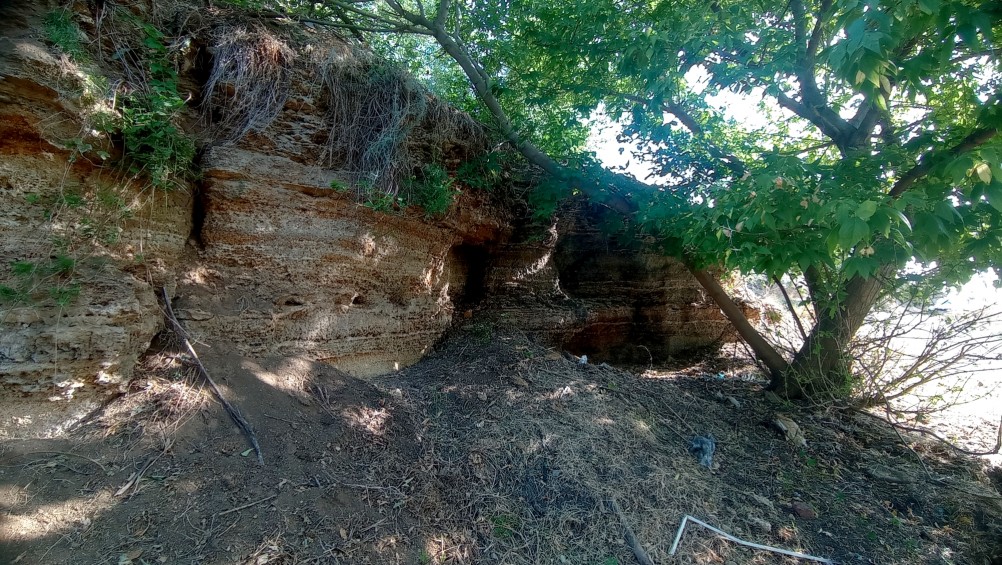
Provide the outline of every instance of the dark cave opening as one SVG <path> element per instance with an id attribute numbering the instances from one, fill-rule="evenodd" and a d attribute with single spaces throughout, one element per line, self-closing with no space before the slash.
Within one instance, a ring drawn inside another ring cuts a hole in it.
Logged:
<path id="1" fill-rule="evenodd" d="M 450 289 L 456 289 L 450 292 L 453 302 L 457 308 L 466 308 L 477 304 L 483 300 L 487 294 L 486 283 L 491 254 L 486 246 L 471 244 L 460 244 L 453 247 L 450 251 L 448 261 Z"/>

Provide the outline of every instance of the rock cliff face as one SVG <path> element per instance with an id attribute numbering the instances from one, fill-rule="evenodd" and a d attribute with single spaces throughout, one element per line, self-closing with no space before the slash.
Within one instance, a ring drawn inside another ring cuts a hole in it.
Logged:
<path id="1" fill-rule="evenodd" d="M 463 194 L 444 215 L 431 220 L 415 209 L 386 213 L 358 204 L 352 190 L 370 183 L 403 183 L 395 169 L 415 154 L 457 157 L 477 144 L 460 136 L 473 133 L 473 122 L 434 100 L 404 84 L 387 86 L 388 81 L 405 80 L 360 57 L 337 39 L 319 33 L 289 51 L 300 53 L 289 67 L 284 105 L 265 127 L 258 127 L 234 144 L 212 146 L 203 156 L 197 256 L 182 277 L 175 304 L 189 329 L 208 340 L 227 340 L 246 356 L 296 355 L 327 362 L 360 376 L 380 374 L 414 363 L 432 346 L 453 320 L 454 304 L 468 285 L 468 258 L 456 249 L 472 249 L 500 239 L 506 228 L 499 211 L 483 195 Z M 389 100 L 409 109 L 415 124 L 404 132 L 398 121 L 353 115 Z M 366 154 L 350 146 L 365 141 L 385 143 L 394 156 Z M 435 110 L 453 119 L 453 126 L 429 119 Z M 241 105 L 239 89 L 218 106 Z M 364 84 L 372 91 L 353 91 L 344 84 Z M 277 35 L 268 38 L 269 44 L 286 41 Z M 467 119 L 468 130 L 454 125 Z M 252 41 L 243 48 L 256 49 Z"/>
<path id="2" fill-rule="evenodd" d="M 368 62 L 361 67 L 348 44 L 323 30 L 241 25 L 239 16 L 195 9 L 187 18 L 168 17 L 188 51 L 180 53 L 181 80 L 191 99 L 182 119 L 200 138 L 199 181 L 175 191 L 154 190 L 123 168 L 121 139 L 107 135 L 99 148 L 85 118 L 109 91 L 93 92 L 95 66 L 83 69 L 43 38 L 41 21 L 60 5 L 21 1 L 4 5 L 0 19 L 0 252 L 4 268 L 0 275 L 0 381 L 6 390 L 57 397 L 122 384 L 163 323 L 157 295 L 166 286 L 179 316 L 197 340 L 229 343 L 246 356 L 300 355 L 361 375 L 379 374 L 414 362 L 435 343 L 460 311 L 494 307 L 517 324 L 559 346 L 610 361 L 646 361 L 709 345 L 727 334 L 722 316 L 705 301 L 689 274 L 668 258 L 614 247 L 593 228 L 582 206 L 567 212 L 543 237 L 531 241 L 508 221 L 508 213 L 484 195 L 467 189 L 444 215 L 427 218 L 420 208 L 401 210 L 391 199 L 388 214 L 359 204 L 356 191 L 373 183 L 391 191 L 405 190 L 416 163 L 438 161 L 451 170 L 483 147 L 473 122 Z M 271 91 L 251 89 L 232 61 L 254 61 Z M 417 109 L 391 118 L 370 115 L 382 103 Z M 73 16 L 89 32 L 95 23 L 82 5 Z M 153 8 L 139 3 L 132 12 L 146 18 Z M 407 158 L 384 159 L 384 150 Z M 175 27 L 193 20 L 194 31 Z M 389 102 L 372 96 L 378 87 Z"/>
<path id="3" fill-rule="evenodd" d="M 171 280 L 190 229 L 190 198 L 182 192 L 153 196 L 109 169 L 100 167 L 75 152 L 73 142 L 82 138 L 80 97 L 66 94 L 84 88 L 84 77 L 38 38 L 38 24 L 45 6 L 26 2 L 3 7 L 0 23 L 0 243 L 0 383 L 6 390 L 64 396 L 89 385 L 117 385 L 129 376 L 137 358 L 146 350 L 162 318 L 152 289 Z"/>
<path id="4" fill-rule="evenodd" d="M 328 362 L 359 375 L 381 374 L 413 363 L 437 340 L 452 321 L 455 300 L 465 293 L 472 258 L 455 250 L 473 248 L 499 238 L 503 227 L 485 202 L 469 196 L 458 201 L 444 222 L 427 222 L 418 214 L 389 215 L 358 205 L 348 197 L 327 188 L 332 172 L 239 147 L 214 149 L 205 157 L 204 222 L 200 232 L 203 249 L 182 278 L 177 308 L 196 335 L 233 342 L 244 355 L 257 356 L 294 354 Z"/>
<path id="5" fill-rule="evenodd" d="M 617 363 L 646 364 L 695 353 L 734 339 L 733 328 L 682 264 L 661 254 L 629 247 L 602 233 L 597 226 L 597 220 L 586 204 L 580 202 L 564 208 L 549 231 L 533 240 L 506 244 L 495 259 L 488 282 L 493 294 L 492 306 L 520 326 L 550 343 L 578 355 L 587 354 L 590 360 Z"/>

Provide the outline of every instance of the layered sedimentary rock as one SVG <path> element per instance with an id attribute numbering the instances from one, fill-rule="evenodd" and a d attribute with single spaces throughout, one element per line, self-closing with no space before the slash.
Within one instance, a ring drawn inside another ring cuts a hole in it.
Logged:
<path id="1" fill-rule="evenodd" d="M 681 263 L 658 252 L 633 245 L 628 246 L 601 232 L 593 210 L 579 201 L 559 211 L 552 227 L 527 240 L 508 244 L 498 253 L 488 280 L 498 298 L 493 305 L 521 327 L 555 345 L 579 355 L 586 354 L 595 361 L 646 364 L 707 349 L 734 338 L 730 324 Z"/>
<path id="2" fill-rule="evenodd" d="M 391 204 L 389 210 L 377 211 L 359 203 L 356 194 L 381 174 L 393 174 L 397 162 L 406 165 L 413 154 L 441 155 L 460 154 L 476 145 L 454 135 L 464 129 L 428 119 L 435 111 L 456 123 L 473 122 L 409 84 L 391 82 L 407 80 L 363 59 L 343 44 L 318 34 L 316 44 L 298 45 L 296 61 L 290 66 L 285 105 L 265 127 L 259 127 L 234 144 L 213 146 L 202 158 L 201 224 L 196 231 L 201 248 L 178 288 L 176 309 L 197 337 L 230 342 L 245 356 L 297 355 L 327 362 L 360 376 L 384 373 L 416 362 L 439 338 L 452 321 L 456 302 L 475 294 L 485 255 L 482 247 L 500 238 L 506 227 L 484 195 L 462 194 L 444 215 L 426 218 L 422 210 Z M 350 145 L 354 141 L 384 144 L 395 155 L 367 154 L 365 159 L 351 159 L 365 149 Z M 396 110 L 415 124 L 403 124 L 404 119 L 346 115 L 349 110 L 370 111 L 375 107 L 390 114 Z M 370 91 L 345 89 L 345 83 L 366 83 Z M 368 189 L 379 198 L 387 188 L 385 183 Z M 218 104 L 239 106 L 240 89 L 230 94 L 239 101 Z M 259 39 L 247 42 L 246 49 L 259 48 Z M 366 137 L 348 128 L 369 128 Z M 284 40 L 274 35 L 268 45 Z M 392 103 L 409 109 L 393 110 Z"/>
<path id="3" fill-rule="evenodd" d="M 79 93 L 88 78 L 38 39 L 37 27 L 44 5 L 24 2 L 4 7 L 0 19 L 0 261 L 0 383 L 6 390 L 66 398 L 82 387 L 117 385 L 130 375 L 136 359 L 147 349 L 161 319 L 153 289 L 171 279 L 190 228 L 190 197 L 182 191 L 155 197 L 134 183 L 123 182 L 119 169 L 96 166 L 92 150 L 81 147 L 86 141 Z"/>
<path id="4" fill-rule="evenodd" d="M 299 355 L 328 362 L 359 375 L 379 374 L 413 363 L 439 338 L 452 321 L 455 301 L 477 289 L 467 290 L 471 265 L 477 261 L 478 246 L 499 235 L 501 227 L 483 202 L 471 197 L 461 199 L 444 222 L 426 222 L 420 214 L 384 214 L 357 204 L 349 197 L 328 188 L 331 172 L 242 148 L 212 150 L 205 158 L 204 221 L 200 234 L 204 246 L 197 261 L 181 280 L 177 310 L 197 336 L 230 341 L 246 356 Z"/>
<path id="5" fill-rule="evenodd" d="M 186 38 L 180 81 L 191 103 L 181 116 L 201 142 L 197 183 L 171 191 L 155 190 L 127 169 L 120 139 L 87 131 L 89 104 L 113 104 L 92 90 L 97 65 L 82 70 L 54 47 L 40 42 L 40 23 L 49 6 L 23 1 L 3 6 L 0 28 L 0 273 L 0 383 L 7 391 L 66 398 L 85 391 L 117 390 L 163 324 L 158 295 L 165 286 L 179 318 L 199 343 L 225 342 L 247 357 L 294 355 L 327 362 L 358 375 L 376 375 L 417 361 L 443 334 L 458 312 L 489 308 L 555 345 L 602 360 L 645 362 L 712 344 L 727 334 L 726 323 L 681 266 L 660 255 L 616 246 L 596 230 L 585 206 L 569 207 L 549 230 L 512 228 L 506 211 L 483 194 L 467 189 L 446 213 L 429 219 L 420 208 L 403 209 L 395 200 L 381 212 L 357 203 L 369 179 L 382 182 L 382 189 L 406 189 L 407 176 L 433 162 L 451 171 L 485 147 L 475 124 L 371 60 L 359 65 L 358 53 L 328 31 L 241 24 L 241 16 L 188 6 L 188 15 L 161 20 L 194 27 L 170 31 Z M 409 151 L 408 157 L 382 163 L 395 180 L 368 175 L 358 164 L 377 159 L 385 141 L 389 151 Z M 224 62 L 257 61 L 254 69 L 238 69 Z M 374 107 L 398 113 L 388 117 L 371 114 Z M 242 71 L 260 73 L 241 84 Z M 25 419 L 36 410 L 22 405 Z"/>

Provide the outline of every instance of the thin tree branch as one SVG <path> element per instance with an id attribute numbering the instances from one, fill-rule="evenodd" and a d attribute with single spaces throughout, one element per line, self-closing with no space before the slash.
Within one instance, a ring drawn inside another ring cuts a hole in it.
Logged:
<path id="1" fill-rule="evenodd" d="M 807 33 L 807 16 L 803 0 L 790 0 L 790 7 L 793 14 L 795 45 L 797 52 L 797 59 L 795 72 L 800 88 L 800 97 L 807 115 L 803 116 L 824 131 L 839 147 L 844 152 L 851 148 L 846 143 L 852 132 L 852 126 L 842 118 L 831 108 L 827 98 L 818 87 L 815 73 L 816 61 L 810 49 Z"/>
<path id="2" fill-rule="evenodd" d="M 810 58 L 815 58 L 817 54 L 823 35 L 823 25 L 829 15 L 828 12 L 832 5 L 832 0 L 822 0 L 819 10 L 817 14 L 814 27 L 807 45 L 807 53 Z"/>
<path id="3" fill-rule="evenodd" d="M 950 64 L 956 64 L 971 59 L 989 56 L 997 56 L 1001 50 L 997 49 L 987 49 L 989 50 L 978 51 L 955 57 L 950 60 Z"/>
<path id="4" fill-rule="evenodd" d="M 808 335 L 800 319 L 788 294 L 781 281 L 778 277 L 773 276 L 773 280 L 783 296 L 788 308 L 792 315 L 796 325 L 800 333 L 804 340 L 808 339 Z"/>
<path id="5" fill-rule="evenodd" d="M 954 146 L 945 151 L 940 151 L 928 153 L 921 158 L 919 163 L 910 169 L 895 182 L 889 193 L 890 197 L 897 198 L 910 189 L 936 166 L 952 158 L 957 157 L 986 143 L 995 137 L 999 132 L 998 127 L 988 127 L 975 130 Z"/>
<path id="6" fill-rule="evenodd" d="M 435 28 L 440 28 L 444 30 L 446 19 L 448 15 L 449 10 L 450 0 L 440 0 L 438 9 L 434 23 Z"/>
<path id="7" fill-rule="evenodd" d="M 683 107 L 675 102 L 663 101 L 658 109 L 674 116 L 694 136 L 703 141 L 712 156 L 725 162 L 732 173 L 739 177 L 744 174 L 746 167 L 741 159 L 736 156 L 721 149 L 709 141 L 701 124 Z M 653 102 L 636 95 L 626 94 L 613 94 L 628 100 L 648 107 L 652 106 Z"/>
<path id="8" fill-rule="evenodd" d="M 1002 419 L 1000 419 L 996 437 L 996 442 L 995 447 L 988 451 L 976 451 L 970 450 L 960 447 L 932 431 L 921 428 L 908 426 L 901 424 L 893 423 L 888 418 L 887 422 L 893 426 L 904 430 L 918 433 L 930 436 L 939 441 L 945 444 L 954 450 L 960 453 L 973 456 L 983 456 L 999 454 L 1002 449 Z"/>
<path id="9" fill-rule="evenodd" d="M 836 125 L 834 125 L 825 119 L 816 110 L 784 93 L 777 88 L 773 95 L 781 106 L 791 111 L 800 117 L 810 122 L 817 127 L 842 149 L 844 141 L 844 132 Z"/>

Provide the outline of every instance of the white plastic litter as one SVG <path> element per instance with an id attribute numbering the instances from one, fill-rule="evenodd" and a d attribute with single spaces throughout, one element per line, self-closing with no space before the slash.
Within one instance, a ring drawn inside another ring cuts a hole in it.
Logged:
<path id="1" fill-rule="evenodd" d="M 700 520 L 685 514 L 682 519 L 676 536 L 673 544 L 670 549 L 669 555 L 674 555 L 677 550 L 687 522 L 691 521 L 700 525 L 735 543 L 754 548 L 769 551 L 803 559 L 811 560 L 831 565 L 835 565 L 834 561 L 825 558 L 813 556 L 797 552 L 759 544 L 742 540 L 731 535 Z"/>

